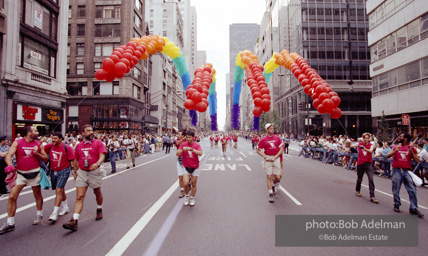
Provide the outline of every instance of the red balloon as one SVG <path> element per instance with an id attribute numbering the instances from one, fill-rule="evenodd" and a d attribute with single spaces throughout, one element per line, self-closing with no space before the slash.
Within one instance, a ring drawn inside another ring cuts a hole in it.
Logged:
<path id="1" fill-rule="evenodd" d="M 270 107 L 271 101 L 268 99 L 263 99 L 261 102 L 261 106 L 263 110 Z"/>
<path id="2" fill-rule="evenodd" d="M 256 79 L 258 82 L 265 81 L 265 77 L 262 75 L 257 76 L 257 79 Z"/>
<path id="3" fill-rule="evenodd" d="M 261 115 L 263 111 L 263 110 L 260 106 L 255 108 L 254 107 L 253 114 L 253 115 L 257 117 L 261 116 Z"/>
<path id="4" fill-rule="evenodd" d="M 320 94 L 319 94 L 318 98 L 322 103 L 325 99 L 329 99 L 331 97 L 326 93 L 322 93 Z"/>
<path id="5" fill-rule="evenodd" d="M 315 109 L 319 108 L 317 107 L 322 103 L 318 100 L 320 99 L 315 99 L 312 104 Z"/>
<path id="6" fill-rule="evenodd" d="M 329 93 L 333 91 L 330 86 L 326 86 L 327 90 L 327 93 Z"/>
<path id="7" fill-rule="evenodd" d="M 317 99 L 319 96 L 317 93 L 313 93 L 311 97 L 312 97 L 313 100 Z"/>
<path id="8" fill-rule="evenodd" d="M 142 55 L 141 51 L 137 50 L 136 51 L 135 49 L 134 54 L 139 60 Z"/>
<path id="9" fill-rule="evenodd" d="M 108 74 L 109 73 L 102 69 L 99 70 L 98 69 L 95 73 L 95 75 L 96 79 L 102 81 L 100 80 L 105 80 Z"/>
<path id="10" fill-rule="evenodd" d="M 301 83 L 302 87 L 304 87 L 309 84 L 310 84 L 310 83 L 309 79 L 303 79 Z"/>
<path id="11" fill-rule="evenodd" d="M 331 117 L 331 118 L 336 119 L 340 118 L 342 114 L 342 112 L 339 108 L 336 108 L 332 109 L 329 113 Z"/>
<path id="12" fill-rule="evenodd" d="M 257 107 L 261 107 L 261 105 L 262 99 L 260 98 L 254 98 L 254 105 Z"/>
<path id="13" fill-rule="evenodd" d="M 209 95 L 209 90 L 205 88 L 203 88 L 202 90 L 202 94 L 203 93 L 207 95 Z"/>
<path id="14" fill-rule="evenodd" d="M 195 84 L 194 88 L 199 92 L 202 93 L 202 89 L 203 89 L 201 85 Z"/>
<path id="15" fill-rule="evenodd" d="M 123 54 L 123 58 L 125 58 L 129 60 L 131 63 L 133 55 L 128 52 L 126 52 Z"/>
<path id="16" fill-rule="evenodd" d="M 193 109 L 195 105 L 193 101 L 189 99 L 184 102 L 184 107 L 189 110 L 192 110 Z"/>
<path id="17" fill-rule="evenodd" d="M 119 75 L 122 75 L 126 73 L 127 69 L 126 63 L 125 65 L 123 62 L 119 62 L 115 64 L 115 73 Z"/>
<path id="18" fill-rule="evenodd" d="M 194 101 L 197 105 L 197 103 L 201 102 L 202 98 L 202 94 L 198 92 L 194 92 L 196 93 L 193 93 L 192 97 L 193 103 Z"/>
<path id="19" fill-rule="evenodd" d="M 202 97 L 202 101 L 203 99 L 207 99 L 208 98 L 208 94 L 202 93 L 201 92 Z"/>
<path id="20" fill-rule="evenodd" d="M 265 88 L 261 89 L 261 93 L 264 94 L 269 94 L 270 91 L 269 90 L 266 86 Z"/>
<path id="21" fill-rule="evenodd" d="M 209 102 L 206 98 L 202 98 L 202 101 L 200 102 L 204 102 L 207 106 L 209 106 Z"/>
<path id="22" fill-rule="evenodd" d="M 121 53 L 122 55 L 124 51 L 124 49 L 120 47 L 117 48 L 116 49 L 115 47 L 114 52 L 116 51 Z"/>
<path id="23" fill-rule="evenodd" d="M 262 97 L 262 93 L 258 91 L 254 92 L 252 95 L 253 99 L 260 98 Z"/>
<path id="24" fill-rule="evenodd" d="M 338 96 L 338 94 L 336 92 L 332 91 L 333 92 L 329 92 L 329 94 L 332 98 L 334 96 Z"/>
<path id="25" fill-rule="evenodd" d="M 115 65 L 113 60 L 110 58 L 105 58 L 102 63 L 102 69 L 103 69 L 109 73 L 114 72 L 114 67 L 115 69 L 114 65 Z"/>
<path id="26" fill-rule="evenodd" d="M 298 80 L 301 84 L 303 80 L 308 78 L 307 77 L 305 74 L 301 74 L 298 78 Z"/>
<path id="27" fill-rule="evenodd" d="M 295 77 L 297 78 L 302 74 L 302 70 L 300 69 L 295 69 L 294 72 L 292 71 Z"/>
<path id="28" fill-rule="evenodd" d="M 210 73 L 212 72 L 211 68 L 208 66 L 207 66 L 202 70 L 205 71 L 206 71 Z"/>
<path id="29" fill-rule="evenodd" d="M 110 57 L 111 59 L 111 56 L 115 55 L 120 59 L 121 59 L 123 55 L 122 52 L 116 51 L 117 50 L 113 51 L 113 52 Z"/>
<path id="30" fill-rule="evenodd" d="M 109 72 L 106 78 L 107 83 L 108 82 L 112 82 L 116 77 L 115 73 L 113 72 L 110 73 Z"/>
<path id="31" fill-rule="evenodd" d="M 261 97 L 262 100 L 266 99 L 271 100 L 271 96 L 268 94 L 263 94 Z"/>
<path id="32" fill-rule="evenodd" d="M 140 59 L 135 56 L 132 56 L 132 60 L 134 64 L 134 67 L 138 62 L 139 60 Z"/>
<path id="33" fill-rule="evenodd" d="M 210 82 L 206 81 L 203 81 L 201 84 L 201 85 L 206 87 L 209 88 L 210 86 Z"/>
<path id="34" fill-rule="evenodd" d="M 325 93 L 327 92 L 327 88 L 323 85 L 320 85 L 316 87 L 315 92 L 316 93 L 320 95 L 320 94 Z"/>
<path id="35" fill-rule="evenodd" d="M 113 60 L 115 64 L 119 61 L 120 58 L 115 54 L 113 54 L 110 56 L 110 60 L 111 58 Z"/>
<path id="36" fill-rule="evenodd" d="M 327 112 L 323 106 L 324 105 L 320 104 L 319 105 L 317 109 L 320 114 L 324 114 L 327 113 Z"/>
<path id="37" fill-rule="evenodd" d="M 334 108 L 334 102 L 330 99 L 325 99 L 322 103 L 323 106 L 326 111 L 329 112 Z"/>
<path id="38" fill-rule="evenodd" d="M 132 46 L 134 48 L 138 46 L 138 43 L 134 41 L 130 41 L 125 45 L 128 46 Z"/>
<path id="39" fill-rule="evenodd" d="M 118 61 L 124 63 L 128 68 L 131 64 L 131 63 L 128 59 L 124 58 L 122 58 Z"/>
<path id="40" fill-rule="evenodd" d="M 144 54 L 146 52 L 146 48 L 142 45 L 140 45 L 136 47 L 135 50 L 137 50 L 141 52 L 141 54 Z"/>
<path id="41" fill-rule="evenodd" d="M 311 88 L 316 89 L 319 85 L 320 87 L 320 82 L 319 81 L 315 81 L 311 84 Z"/>
<path id="42" fill-rule="evenodd" d="M 305 94 L 309 94 L 310 93 L 311 85 L 306 85 L 304 88 L 304 90 Z"/>
<path id="43" fill-rule="evenodd" d="M 115 74 L 116 78 L 120 79 L 124 77 L 124 74 L 116 74 L 116 76 Z"/>
<path id="44" fill-rule="evenodd" d="M 126 53 L 131 53 L 129 54 L 134 55 L 134 50 L 132 48 L 128 48 L 123 52 Z"/>
<path id="45" fill-rule="evenodd" d="M 199 112 L 205 112 L 207 110 L 208 106 L 203 102 L 200 102 L 195 105 L 195 110 L 197 110 Z"/>
<path id="46" fill-rule="evenodd" d="M 338 107 L 340 105 L 341 101 L 340 97 L 336 96 L 332 96 L 331 99 L 332 100 L 334 104 L 334 108 Z M 330 93 L 329 95 L 331 95 Z"/>

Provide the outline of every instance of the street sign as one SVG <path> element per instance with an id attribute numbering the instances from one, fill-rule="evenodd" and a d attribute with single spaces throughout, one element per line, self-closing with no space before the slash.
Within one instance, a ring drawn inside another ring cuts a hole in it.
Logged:
<path id="1" fill-rule="evenodd" d="M 402 124 L 405 125 L 409 125 L 410 123 L 410 119 L 409 115 L 404 115 L 403 113 L 402 118 Z"/>

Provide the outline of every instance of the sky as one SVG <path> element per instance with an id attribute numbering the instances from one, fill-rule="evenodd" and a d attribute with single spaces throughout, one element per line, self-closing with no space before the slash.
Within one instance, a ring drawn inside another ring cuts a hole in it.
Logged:
<path id="1" fill-rule="evenodd" d="M 236 23 L 255 23 L 260 24 L 266 9 L 266 0 L 191 0 L 191 6 L 195 6 L 197 15 L 197 45 L 198 51 L 207 51 L 207 62 L 212 63 L 217 72 L 216 77 L 216 87 L 218 104 L 217 105 L 217 120 L 219 129 L 224 129 L 226 118 L 226 75 L 229 71 L 229 25 Z M 253 51 L 255 49 L 247 49 Z"/>

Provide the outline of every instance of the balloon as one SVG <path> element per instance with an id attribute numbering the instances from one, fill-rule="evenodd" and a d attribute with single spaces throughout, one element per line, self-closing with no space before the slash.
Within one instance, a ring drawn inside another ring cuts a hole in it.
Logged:
<path id="1" fill-rule="evenodd" d="M 115 64 L 119 61 L 120 58 L 117 56 L 119 55 L 113 54 L 110 56 L 111 57 L 109 58 L 113 60 Z"/>
<path id="2" fill-rule="evenodd" d="M 112 82 L 115 78 L 115 74 L 113 71 L 112 73 L 108 73 L 107 77 L 106 78 L 107 83 L 108 82 Z"/>
<path id="3" fill-rule="evenodd" d="M 254 92 L 253 95 L 252 93 L 253 99 L 260 98 L 262 97 L 262 93 L 258 91 Z"/>
<path id="4" fill-rule="evenodd" d="M 256 80 L 259 82 L 264 81 L 265 81 L 265 79 L 263 75 L 259 75 L 261 76 L 258 76 Z"/>
<path id="5" fill-rule="evenodd" d="M 325 99 L 329 99 L 331 97 L 326 93 L 322 93 L 320 94 L 319 94 L 318 98 L 322 103 Z"/>
<path id="6" fill-rule="evenodd" d="M 267 88 L 263 88 L 262 90 L 261 88 L 261 93 L 264 94 L 269 94 L 269 89 Z"/>
<path id="7" fill-rule="evenodd" d="M 254 98 L 254 105 L 257 107 L 261 107 L 261 105 L 262 99 L 260 98 Z"/>
<path id="8" fill-rule="evenodd" d="M 322 84 L 318 81 L 314 81 L 311 85 L 311 88 L 315 89 L 320 85 Z"/>
<path id="9" fill-rule="evenodd" d="M 118 61 L 124 63 L 128 68 L 131 64 L 131 63 L 128 59 L 124 58 L 123 58 Z"/>
<path id="10" fill-rule="evenodd" d="M 302 70 L 300 69 L 295 69 L 294 72 L 292 71 L 295 77 L 297 78 L 302 74 Z"/>
<path id="11" fill-rule="evenodd" d="M 201 102 L 203 102 L 208 106 L 209 106 L 209 102 L 206 98 L 202 98 Z"/>
<path id="12" fill-rule="evenodd" d="M 305 86 L 304 89 L 305 94 L 309 94 L 310 88 L 311 90 L 311 84 L 310 86 L 309 84 Z"/>
<path id="13" fill-rule="evenodd" d="M 119 62 L 115 64 L 115 73 L 119 75 L 122 75 L 126 73 L 127 69 L 126 63 L 125 65 L 123 62 Z"/>
<path id="14" fill-rule="evenodd" d="M 149 57 L 149 54 L 146 50 L 142 55 L 140 59 L 145 60 Z"/>
<path id="15" fill-rule="evenodd" d="M 142 45 L 141 45 L 137 47 L 136 46 L 136 50 L 140 51 L 143 55 L 146 51 L 146 47 Z"/>
<path id="16" fill-rule="evenodd" d="M 201 92 L 202 97 L 202 101 L 203 99 L 207 99 L 208 98 L 208 94 L 202 93 Z"/>
<path id="17" fill-rule="evenodd" d="M 123 54 L 123 58 L 125 58 L 129 60 L 131 63 L 132 61 L 132 59 L 133 55 L 128 52 L 126 52 Z"/>
<path id="18" fill-rule="evenodd" d="M 211 68 L 208 66 L 204 68 L 203 71 L 207 71 L 207 72 L 211 73 Z"/>
<path id="19" fill-rule="evenodd" d="M 341 101 L 340 97 L 336 96 L 332 96 L 331 99 L 333 101 L 334 105 L 335 108 L 339 106 L 341 102 Z M 330 92 L 329 95 L 331 95 Z"/>
<path id="20" fill-rule="evenodd" d="M 329 112 L 334 108 L 334 102 L 330 99 L 325 99 L 322 103 L 323 106 L 326 111 Z"/>
<path id="21" fill-rule="evenodd" d="M 313 93 L 311 97 L 312 97 L 313 100 L 317 99 L 319 96 L 317 93 Z"/>
<path id="22" fill-rule="evenodd" d="M 331 117 L 331 118 L 336 119 L 340 118 L 342 114 L 342 112 L 339 108 L 336 108 L 332 109 L 329 113 Z"/>
<path id="23" fill-rule="evenodd" d="M 105 58 L 102 63 L 102 69 L 103 69 L 109 73 L 114 72 L 114 61 L 110 58 Z"/>
<path id="24" fill-rule="evenodd" d="M 310 83 L 309 79 L 303 79 L 301 83 L 302 87 L 304 87 L 309 84 L 310 84 Z"/>
<path id="25" fill-rule="evenodd" d="M 323 106 L 321 103 L 320 106 L 319 104 L 317 109 L 320 114 L 324 114 L 327 113 L 327 112 Z"/>
<path id="26" fill-rule="evenodd" d="M 134 67 L 138 62 L 139 60 L 140 59 L 135 56 L 132 56 L 132 62 L 134 63 Z"/>
<path id="27" fill-rule="evenodd" d="M 137 50 L 136 49 L 134 53 L 135 57 L 138 57 L 136 58 L 140 59 L 142 55 L 141 51 Z"/>
<path id="28" fill-rule="evenodd" d="M 271 102 L 270 101 L 269 99 L 263 99 L 261 103 L 261 107 L 264 109 L 270 107 Z"/>
<path id="29" fill-rule="evenodd" d="M 298 78 L 298 80 L 301 84 L 303 80 L 307 78 L 308 77 L 304 74 L 301 74 Z"/>
<path id="30" fill-rule="evenodd" d="M 193 101 L 189 99 L 184 102 L 184 107 L 189 110 L 192 110 L 193 109 L 195 105 Z"/>
<path id="31" fill-rule="evenodd" d="M 268 94 L 263 94 L 261 97 L 262 100 L 266 99 L 271 100 L 271 96 Z"/>
<path id="32" fill-rule="evenodd" d="M 97 80 L 105 80 L 106 76 L 107 78 L 108 72 L 104 71 L 106 70 L 101 69 L 99 71 L 98 69 L 95 73 L 95 78 L 96 76 Z"/>
<path id="33" fill-rule="evenodd" d="M 329 92 L 329 94 L 332 98 L 334 96 L 338 96 L 338 94 L 336 92 L 332 91 L 333 92 Z"/>
<path id="34" fill-rule="evenodd" d="M 318 100 L 320 99 L 315 99 L 312 104 L 315 109 L 319 108 L 317 107 L 322 103 Z"/>
<path id="35" fill-rule="evenodd" d="M 256 107 L 255 109 L 254 107 L 253 114 L 254 116 L 258 117 L 262 114 L 263 110 L 261 107 Z"/>
<path id="36" fill-rule="evenodd" d="M 116 74 L 116 76 L 115 74 L 116 78 L 120 79 L 124 77 L 124 74 Z"/>
<path id="37" fill-rule="evenodd" d="M 200 102 L 195 105 L 195 110 L 197 110 L 199 112 L 204 112 L 206 111 L 208 106 L 203 102 Z"/>
<path id="38" fill-rule="evenodd" d="M 320 85 L 316 87 L 315 92 L 316 93 L 320 95 L 320 94 L 325 93 L 327 92 L 327 88 L 323 85 Z"/>
<path id="39" fill-rule="evenodd" d="M 192 98 L 193 102 L 197 103 L 201 102 L 202 98 L 202 94 L 198 92 L 194 92 L 196 93 L 193 93 Z"/>

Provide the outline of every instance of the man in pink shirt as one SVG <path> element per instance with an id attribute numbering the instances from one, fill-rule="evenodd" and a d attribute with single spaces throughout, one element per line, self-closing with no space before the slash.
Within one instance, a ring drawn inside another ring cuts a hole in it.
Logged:
<path id="1" fill-rule="evenodd" d="M 411 169 L 411 160 L 414 159 L 418 164 L 420 159 L 415 148 L 409 144 L 412 138 L 410 134 L 402 134 L 399 138 L 398 145 L 395 145 L 391 151 L 387 154 L 387 158 L 392 157 L 393 155 L 392 168 L 392 190 L 394 197 L 394 212 L 400 212 L 399 207 L 401 204 L 400 195 L 399 195 L 402 182 L 403 183 L 409 195 L 409 199 L 410 203 L 409 214 L 416 215 L 420 218 L 424 218 L 424 215 L 418 211 L 416 187 L 409 173 L 408 173 Z"/>
<path id="2" fill-rule="evenodd" d="M 100 220 L 103 218 L 102 209 L 103 197 L 101 190 L 102 180 L 104 176 L 103 171 L 98 167 L 103 163 L 107 152 L 104 144 L 100 140 L 94 139 L 93 130 L 92 125 L 84 125 L 82 129 L 82 135 L 85 139 L 75 147 L 75 159 L 73 163 L 74 173 L 73 175 L 76 181 L 76 201 L 74 207 L 74 213 L 72 219 L 67 223 L 63 224 L 63 228 L 68 229 L 73 231 L 77 231 L 78 223 L 78 219 L 83 208 L 83 203 L 88 187 L 92 188 L 96 197 L 97 207 L 96 216 L 96 220 Z"/>
<path id="3" fill-rule="evenodd" d="M 5 159 L 7 166 L 5 170 L 7 173 L 16 171 L 18 174 L 14 186 L 11 188 L 7 208 L 7 221 L 0 229 L 0 234 L 1 234 L 15 230 L 15 216 L 17 205 L 17 199 L 20 193 L 25 186 L 28 185 L 32 187 L 34 198 L 35 196 L 37 211 L 36 218 L 34 219 L 33 226 L 41 223 L 43 219 L 43 198 L 41 192 L 41 188 L 39 184 L 40 176 L 40 161 L 46 162 L 47 156 L 40 142 L 37 141 L 39 134 L 35 126 L 25 126 L 23 132 L 24 138 L 14 141 L 9 149 Z M 12 156 L 16 154 L 16 159 L 17 165 L 15 170 L 12 160 Z"/>
<path id="4" fill-rule="evenodd" d="M 183 183 L 186 196 L 185 197 L 184 204 L 185 206 L 189 205 L 194 207 L 195 203 L 196 186 L 198 177 L 200 172 L 199 163 L 199 158 L 202 154 L 202 150 L 200 145 L 194 141 L 194 132 L 189 130 L 186 134 L 186 141 L 182 142 L 179 147 L 176 153 L 177 156 L 182 156 L 182 163 L 187 172 L 183 176 Z M 189 198 L 189 184 L 191 178 L 191 195 Z"/>
<path id="5" fill-rule="evenodd" d="M 282 172 L 281 159 L 283 152 L 283 145 L 282 141 L 278 136 L 274 135 L 274 125 L 269 123 L 264 126 L 267 132 L 267 136 L 261 139 L 258 145 L 257 149 L 257 153 L 264 158 L 262 163 L 265 169 L 267 177 L 267 185 L 269 192 L 269 202 L 272 203 L 274 202 L 274 196 L 277 192 L 279 187 L 279 183 L 282 177 Z M 263 148 L 264 152 L 261 151 Z"/>

